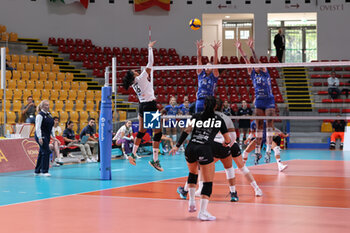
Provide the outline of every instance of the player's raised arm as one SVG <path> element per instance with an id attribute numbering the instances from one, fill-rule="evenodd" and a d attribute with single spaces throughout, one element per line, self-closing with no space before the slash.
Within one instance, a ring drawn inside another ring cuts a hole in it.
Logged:
<path id="1" fill-rule="evenodd" d="M 204 48 L 203 41 L 204 40 L 198 40 L 200 41 L 196 41 L 197 53 L 197 65 L 202 65 L 202 48 Z M 199 75 L 202 71 L 202 69 L 197 69 L 197 75 Z"/>
<path id="2" fill-rule="evenodd" d="M 154 62 L 153 51 L 153 47 L 156 42 L 157 41 L 151 41 L 150 43 L 149 41 L 148 48 L 148 62 L 146 67 L 146 71 L 150 77 L 151 70 Z"/>
<path id="3" fill-rule="evenodd" d="M 245 53 L 242 49 L 240 40 L 237 39 L 234 43 L 234 44 L 237 48 L 239 51 L 241 55 L 244 59 L 246 63 L 246 64 L 250 64 L 250 62 Z M 248 68 L 248 72 L 251 73 L 252 69 L 253 68 Z"/>
<path id="4" fill-rule="evenodd" d="M 214 41 L 213 45 L 212 43 L 211 46 L 214 50 L 214 62 L 213 60 L 214 65 L 218 64 L 218 49 L 220 48 L 221 44 L 221 42 L 219 41 Z M 219 75 L 219 70 L 217 69 L 213 69 L 213 73 L 215 77 L 218 77 Z"/>
<path id="5" fill-rule="evenodd" d="M 254 49 L 254 42 L 252 38 L 249 38 L 248 42 L 247 43 L 247 44 L 251 50 L 253 57 L 255 61 L 255 63 L 259 64 L 260 62 L 257 57 Z M 262 68 L 264 72 L 267 72 L 267 68 L 265 67 L 263 68 Z"/>

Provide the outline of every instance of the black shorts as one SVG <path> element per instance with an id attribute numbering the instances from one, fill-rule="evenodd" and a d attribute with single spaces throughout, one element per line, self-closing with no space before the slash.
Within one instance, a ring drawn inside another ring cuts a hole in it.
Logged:
<path id="1" fill-rule="evenodd" d="M 273 142 L 275 142 L 277 146 L 280 146 L 281 142 L 281 137 L 279 136 L 274 136 L 273 138 Z"/>
<path id="2" fill-rule="evenodd" d="M 231 146 L 230 151 L 233 158 L 237 157 L 241 155 L 241 150 L 238 144 L 236 142 Z"/>
<path id="3" fill-rule="evenodd" d="M 230 156 L 230 147 L 226 147 L 222 145 L 223 144 L 217 142 L 213 142 L 212 144 L 211 142 L 212 153 L 213 151 L 213 156 L 218 159 L 224 159 Z"/>
<path id="4" fill-rule="evenodd" d="M 187 162 L 189 163 L 193 163 L 197 161 L 202 165 L 206 165 L 211 163 L 214 161 L 211 146 L 206 144 L 202 145 L 201 144 L 197 144 L 190 142 L 186 148 L 185 151 L 185 157 Z"/>
<path id="5" fill-rule="evenodd" d="M 148 102 L 141 102 L 139 105 L 139 116 L 143 118 L 143 113 L 148 111 L 150 112 L 157 111 L 157 105 L 156 101 L 150 101 Z"/>

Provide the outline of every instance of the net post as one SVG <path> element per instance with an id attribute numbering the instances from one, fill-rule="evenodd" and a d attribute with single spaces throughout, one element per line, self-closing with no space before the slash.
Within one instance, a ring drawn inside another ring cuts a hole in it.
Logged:
<path id="1" fill-rule="evenodd" d="M 6 114 L 6 47 L 1 47 L 1 89 L 3 89 L 3 107 L 4 119 L 3 136 L 7 135 L 6 134 L 6 123 L 7 119 Z"/>

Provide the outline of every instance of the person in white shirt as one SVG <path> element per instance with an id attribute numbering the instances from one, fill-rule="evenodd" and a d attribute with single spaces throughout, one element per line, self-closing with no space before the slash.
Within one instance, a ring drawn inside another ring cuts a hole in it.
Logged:
<path id="1" fill-rule="evenodd" d="M 64 164 L 63 163 L 62 154 L 60 154 L 60 148 L 61 142 L 60 144 L 59 140 L 51 140 L 49 146 L 51 151 L 53 152 L 52 161 L 51 160 L 52 166 L 53 166 L 57 167 Z M 54 118 L 53 116 L 54 124 L 54 125 L 52 129 L 52 134 L 56 136 L 61 136 L 62 134 L 62 130 L 60 126 L 59 125 L 59 118 L 55 116 Z"/>
<path id="2" fill-rule="evenodd" d="M 332 99 L 337 99 L 341 93 L 339 87 L 339 80 L 336 76 L 336 73 L 333 71 L 332 71 L 330 76 L 327 81 L 328 81 L 328 92 Z"/>
<path id="3" fill-rule="evenodd" d="M 148 43 L 148 63 L 145 70 L 140 74 L 134 70 L 129 70 L 123 78 L 123 86 L 127 91 L 130 86 L 132 86 L 139 99 L 139 130 L 136 137 L 132 153 L 132 155 L 128 157 L 129 161 L 132 165 L 136 165 L 135 159 L 137 155 L 136 153 L 139 146 L 143 137 L 146 133 L 146 130 L 143 126 L 144 121 L 143 118 L 143 112 L 157 112 L 157 104 L 155 98 L 153 86 L 153 82 L 151 82 L 150 75 L 154 60 L 153 55 L 153 47 L 156 42 L 157 41 L 153 41 Z M 153 160 L 149 161 L 149 164 L 159 171 L 163 171 L 158 158 L 159 149 L 159 145 L 162 135 L 161 129 L 153 129 Z"/>
<path id="4" fill-rule="evenodd" d="M 132 122 L 130 121 L 126 121 L 124 125 L 120 127 L 113 139 L 113 140 L 117 146 L 121 146 L 121 149 L 123 153 L 124 158 L 127 159 L 129 154 L 132 152 L 131 149 L 133 142 L 134 139 L 133 136 L 132 126 L 131 128 Z"/>

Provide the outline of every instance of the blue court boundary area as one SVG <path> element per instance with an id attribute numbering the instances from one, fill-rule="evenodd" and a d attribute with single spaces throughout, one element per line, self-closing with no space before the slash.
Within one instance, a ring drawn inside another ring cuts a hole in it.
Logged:
<path id="1" fill-rule="evenodd" d="M 50 168 L 51 177 L 34 177 L 33 170 L 7 173 L 0 173 L 0 180 L 1 185 L 0 194 L 0 206 L 32 201 L 63 196 L 114 188 L 170 179 L 188 176 L 188 171 L 183 153 L 173 156 L 160 156 L 161 164 L 165 172 L 159 172 L 149 165 L 150 156 L 137 160 L 137 166 L 131 166 L 127 160 L 119 159 L 112 161 L 112 180 L 100 180 L 99 163 L 89 163 L 70 165 L 65 165 L 60 167 Z M 350 152 L 322 150 L 289 150 L 281 152 L 282 161 L 297 159 L 318 160 L 341 160 L 350 161 Z M 216 165 L 216 171 L 223 171 L 223 165 L 219 161 Z M 252 167 L 254 158 L 251 153 L 247 165 Z M 276 162 L 273 157 L 271 162 Z M 262 158 L 260 165 L 264 163 Z"/>

